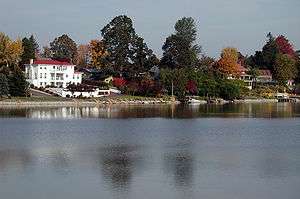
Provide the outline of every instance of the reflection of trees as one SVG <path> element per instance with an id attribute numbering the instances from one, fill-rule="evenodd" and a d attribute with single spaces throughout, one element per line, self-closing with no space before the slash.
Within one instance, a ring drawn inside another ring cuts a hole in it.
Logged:
<path id="1" fill-rule="evenodd" d="M 194 158 L 192 154 L 188 152 L 177 152 L 179 153 L 175 153 L 169 154 L 165 156 L 165 160 L 166 170 L 171 173 L 172 176 L 174 176 L 175 184 L 178 186 L 188 186 L 192 183 L 194 168 L 193 164 L 194 162 Z"/>
<path id="2" fill-rule="evenodd" d="M 195 106 L 187 105 L 112 105 L 101 105 L 93 107 L 44 107 L 0 108 L 0 116 L 9 117 L 14 116 L 18 117 L 41 118 L 119 118 L 134 118 L 155 117 L 178 118 L 185 118 L 208 117 L 212 116 L 231 117 L 263 117 L 267 118 L 274 117 L 291 117 L 298 114 L 299 115 L 300 110 L 299 105 L 288 103 L 249 103 L 233 104 L 232 103 L 223 105 L 217 104 L 212 104 Z"/>
<path id="3" fill-rule="evenodd" d="M 101 165 L 104 178 L 112 184 L 113 188 L 119 189 L 124 187 L 126 190 L 129 185 L 135 169 L 139 166 L 141 162 L 141 158 L 139 154 L 137 154 L 137 147 L 133 146 L 123 145 L 117 146 L 112 146 L 101 149 L 100 154 Z"/>
<path id="4" fill-rule="evenodd" d="M 30 151 L 20 150 L 21 151 L 15 150 L 0 150 L 0 170 L 5 170 L 5 169 L 21 167 L 21 169 L 23 169 L 31 163 L 33 158 L 29 152 Z"/>
<path id="5" fill-rule="evenodd" d="M 55 151 L 55 152 L 51 154 L 51 163 L 56 171 L 63 173 L 67 172 L 70 166 L 71 162 L 70 158 L 68 154 L 69 153 L 67 153 L 63 151 Z"/>

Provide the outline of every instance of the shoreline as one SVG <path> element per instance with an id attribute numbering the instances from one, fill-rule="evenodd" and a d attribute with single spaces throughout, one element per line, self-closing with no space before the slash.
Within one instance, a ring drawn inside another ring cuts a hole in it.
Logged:
<path id="1" fill-rule="evenodd" d="M 69 100 L 63 99 L 59 100 L 59 99 L 50 100 L 44 99 L 46 100 L 41 100 L 29 98 L 25 98 L 21 99 L 7 99 L 0 101 L 0 108 L 3 107 L 86 107 L 91 106 L 124 105 L 164 105 L 181 104 L 177 101 L 166 100 L 161 98 L 154 99 L 126 99 L 128 100 L 122 99 L 67 99 Z M 233 100 L 232 102 L 220 103 L 210 103 L 217 105 L 222 105 L 230 103 L 236 104 L 257 103 L 279 103 L 277 99 L 246 99 L 242 100 Z M 203 105 L 210 104 L 203 100 L 203 102 L 196 105 Z"/>

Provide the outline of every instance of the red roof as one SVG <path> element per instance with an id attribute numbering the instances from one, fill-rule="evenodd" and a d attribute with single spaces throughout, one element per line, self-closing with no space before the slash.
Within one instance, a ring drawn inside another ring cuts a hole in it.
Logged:
<path id="1" fill-rule="evenodd" d="M 44 59 L 46 60 L 34 60 L 33 64 L 40 65 L 72 65 L 72 64 L 66 61 L 62 61 L 49 59 Z"/>
<path id="2" fill-rule="evenodd" d="M 249 70 L 247 69 L 239 63 L 237 64 L 238 70 L 238 72 L 243 73 L 243 72 L 247 72 Z"/>

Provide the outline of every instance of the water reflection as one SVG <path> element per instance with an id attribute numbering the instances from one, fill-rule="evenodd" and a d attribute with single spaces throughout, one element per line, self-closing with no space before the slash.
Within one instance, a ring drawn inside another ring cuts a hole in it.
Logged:
<path id="1" fill-rule="evenodd" d="M 117 145 L 115 146 L 110 146 L 103 148 L 99 149 L 100 155 L 100 162 L 102 170 L 103 175 L 107 182 L 111 182 L 110 183 L 113 189 L 117 190 L 121 190 L 125 191 L 128 190 L 134 173 L 140 165 L 143 160 L 138 151 L 139 148 L 137 146 L 123 145 Z"/>
<path id="2" fill-rule="evenodd" d="M 7 149 L 3 149 L 1 150 L 0 151 L 0 173 L 3 172 L 7 171 L 9 169 L 16 169 L 22 172 L 26 170 L 26 169 L 33 161 L 33 157 L 31 153 L 29 151 L 25 150 L 15 150 Z"/>
<path id="3" fill-rule="evenodd" d="M 184 105 L 116 105 L 107 106 L 87 107 L 21 107 L 17 108 L 13 107 L 5 107 L 0 108 L 0 117 L 21 117 L 45 119 L 58 118 L 135 118 L 154 117 L 177 118 L 215 117 L 262 117 L 266 118 L 281 117 L 300 117 L 300 104 L 282 103 L 261 103 L 248 104 L 236 104 L 214 105 L 202 105 L 198 106 Z"/>
<path id="4" fill-rule="evenodd" d="M 178 188 L 186 187 L 190 187 L 192 184 L 194 168 L 193 163 L 194 165 L 194 158 L 192 154 L 188 152 L 178 152 L 180 153 L 167 154 L 164 159 L 165 159 L 166 163 L 165 162 L 166 167 L 166 171 L 172 176 L 173 176 L 175 184 Z"/>

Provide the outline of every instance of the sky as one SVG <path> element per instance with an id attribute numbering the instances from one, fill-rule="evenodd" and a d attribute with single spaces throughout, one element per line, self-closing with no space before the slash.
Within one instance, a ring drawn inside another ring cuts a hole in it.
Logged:
<path id="1" fill-rule="evenodd" d="M 144 38 L 148 46 L 160 57 L 162 53 L 161 48 L 165 40 L 165 38 L 174 32 L 174 25 L 177 20 L 185 16 L 194 18 L 196 22 L 198 33 L 197 43 L 201 45 L 204 53 L 209 56 L 218 57 L 222 48 L 230 46 L 235 47 L 245 55 L 252 55 L 256 50 L 260 50 L 266 41 L 266 33 L 271 32 L 275 35 L 285 35 L 293 44 L 296 49 L 300 49 L 300 0 L 105 0 L 0 0 L 0 32 L 4 32 L 12 38 L 29 36 L 32 34 L 36 37 L 41 47 L 54 40 L 54 38 L 66 33 L 78 44 L 83 44 L 87 43 L 92 39 L 100 39 L 101 35 L 100 30 L 116 16 L 121 15 L 127 15 L 132 19 L 137 33 Z"/>

